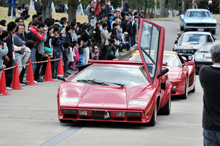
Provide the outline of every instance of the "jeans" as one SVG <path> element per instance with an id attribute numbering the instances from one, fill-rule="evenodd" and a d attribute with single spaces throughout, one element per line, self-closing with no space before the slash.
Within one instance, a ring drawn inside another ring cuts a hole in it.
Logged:
<path id="1" fill-rule="evenodd" d="M 15 62 L 17 62 L 19 67 L 20 66 L 22 65 L 22 59 L 21 61 L 22 54 L 18 53 L 15 53 Z M 22 70 L 22 67 L 20 67 L 18 68 L 19 74 L 19 76 Z"/>
<path id="2" fill-rule="evenodd" d="M 13 4 L 9 3 L 8 4 L 8 16 L 11 16 L 11 10 L 13 6 Z"/>
<path id="3" fill-rule="evenodd" d="M 17 5 L 13 5 L 13 17 L 16 17 L 16 11 Z"/>
<path id="4" fill-rule="evenodd" d="M 131 38 L 129 38 L 131 46 L 133 47 L 135 44 L 135 35 L 131 36 L 128 36 Z"/>
<path id="5" fill-rule="evenodd" d="M 215 131 L 203 129 L 204 144 L 204 146 L 219 146 L 220 144 L 220 131 Z"/>
<path id="6" fill-rule="evenodd" d="M 32 62 L 36 62 L 36 53 L 37 49 L 36 48 L 32 48 L 31 51 L 31 60 Z M 35 69 L 36 71 L 37 64 L 32 64 L 33 73 L 35 73 Z"/>

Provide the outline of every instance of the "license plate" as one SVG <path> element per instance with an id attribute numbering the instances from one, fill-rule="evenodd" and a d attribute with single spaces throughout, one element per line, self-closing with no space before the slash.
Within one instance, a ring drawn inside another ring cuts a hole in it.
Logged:
<path id="1" fill-rule="evenodd" d="M 202 31 L 203 33 L 204 29 L 198 29 L 198 31 Z"/>
<path id="2" fill-rule="evenodd" d="M 92 118 L 95 119 L 110 119 L 110 114 L 111 116 L 110 111 L 92 111 Z"/>

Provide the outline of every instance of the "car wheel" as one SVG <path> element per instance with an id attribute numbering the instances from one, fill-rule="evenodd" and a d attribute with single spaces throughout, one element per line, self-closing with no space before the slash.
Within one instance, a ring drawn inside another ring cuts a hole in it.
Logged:
<path id="1" fill-rule="evenodd" d="M 216 34 L 216 30 L 212 30 L 214 31 L 211 31 L 212 34 Z"/>
<path id="2" fill-rule="evenodd" d="M 188 81 L 186 76 L 185 87 L 185 93 L 180 97 L 183 99 L 187 99 L 188 95 Z"/>
<path id="3" fill-rule="evenodd" d="M 59 118 L 60 123 L 72 123 L 74 121 L 72 120 L 60 120 Z"/>
<path id="4" fill-rule="evenodd" d="M 171 110 L 171 94 L 170 92 L 169 98 L 165 106 L 159 110 L 158 114 L 163 115 L 169 115 Z"/>
<path id="5" fill-rule="evenodd" d="M 183 28 L 180 24 L 180 30 L 183 31 Z"/>
<path id="6" fill-rule="evenodd" d="M 152 115 L 151 119 L 149 123 L 147 123 L 147 126 L 155 126 L 157 117 L 157 103 L 155 103 L 154 111 Z"/>

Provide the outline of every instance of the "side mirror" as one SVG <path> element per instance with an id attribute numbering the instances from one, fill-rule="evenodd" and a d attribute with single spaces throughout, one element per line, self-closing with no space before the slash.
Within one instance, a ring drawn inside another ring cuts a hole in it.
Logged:
<path id="1" fill-rule="evenodd" d="M 57 79 L 59 80 L 66 81 L 66 80 L 63 75 L 57 75 Z"/>
<path id="2" fill-rule="evenodd" d="M 166 69 L 162 69 L 160 73 L 158 73 L 157 78 L 158 78 L 166 74 L 169 70 L 168 68 L 164 68 Z"/>
<path id="3" fill-rule="evenodd" d="M 194 61 L 191 61 L 187 62 L 187 65 L 195 65 L 195 62 Z"/>
<path id="4" fill-rule="evenodd" d="M 186 63 L 187 61 L 186 57 L 182 56 L 181 56 Z"/>
<path id="5" fill-rule="evenodd" d="M 180 19 L 183 19 L 184 17 L 184 15 L 182 13 L 180 16 Z"/>

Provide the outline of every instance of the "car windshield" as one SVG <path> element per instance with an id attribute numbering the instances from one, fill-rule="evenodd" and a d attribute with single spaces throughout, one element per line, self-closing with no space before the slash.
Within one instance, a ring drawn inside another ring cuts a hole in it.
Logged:
<path id="1" fill-rule="evenodd" d="M 201 17 L 202 18 L 211 17 L 211 16 L 210 12 L 206 11 L 190 11 L 187 13 L 187 17 Z"/>
<path id="2" fill-rule="evenodd" d="M 172 53 L 164 53 L 163 58 L 163 63 L 167 63 L 168 66 L 172 66 L 177 67 L 181 66 L 181 62 L 180 61 L 176 55 Z M 142 61 L 140 56 L 138 52 L 135 52 L 135 54 L 134 52 L 128 60 L 135 61 Z M 147 58 L 145 54 L 144 56 L 147 61 Z M 153 53 L 150 54 L 153 56 Z"/>
<path id="3" fill-rule="evenodd" d="M 114 67 L 110 66 L 106 67 L 100 66 L 90 66 L 71 81 L 85 83 L 90 83 L 85 80 L 90 80 L 97 81 L 91 83 L 96 84 L 97 82 L 103 82 L 105 86 L 106 85 L 117 86 L 117 84 L 120 84 L 124 86 L 131 86 L 144 85 L 148 85 L 149 83 L 146 77 L 139 68 L 132 68 L 120 66 Z M 82 81 L 86 81 L 84 82 L 80 82 Z"/>
<path id="4" fill-rule="evenodd" d="M 195 43 L 193 42 L 197 43 L 200 43 L 213 42 L 213 40 L 209 34 L 182 34 L 182 35 L 178 42 L 180 43 L 178 44 L 185 43 Z"/>

